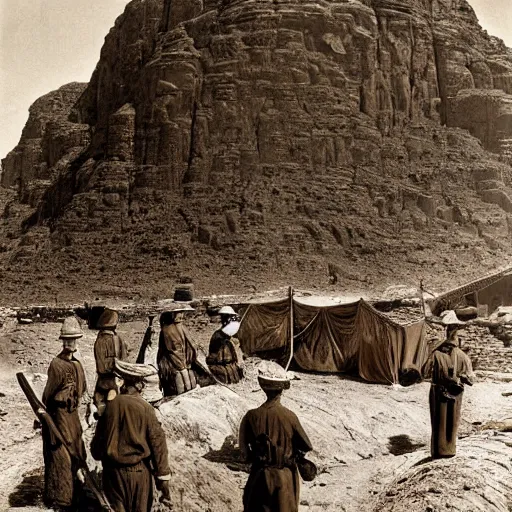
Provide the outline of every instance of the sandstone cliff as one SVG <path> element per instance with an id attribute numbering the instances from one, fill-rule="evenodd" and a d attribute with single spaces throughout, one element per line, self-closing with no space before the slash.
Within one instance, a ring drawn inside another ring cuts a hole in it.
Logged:
<path id="1" fill-rule="evenodd" d="M 298 286 L 327 284 L 328 271 L 339 276 L 338 287 L 351 290 L 402 280 L 415 285 L 420 274 L 432 285 L 445 287 L 455 280 L 492 268 L 510 252 L 511 174 L 509 160 L 512 65 L 511 51 L 480 28 L 473 11 L 465 0 L 328 0 L 305 2 L 294 0 L 223 0 L 191 1 L 133 0 L 108 34 L 96 70 L 63 127 L 68 138 L 46 157 L 44 193 L 28 197 L 25 192 L 41 172 L 6 162 L 2 185 L 20 184 L 19 200 L 35 207 L 23 224 L 24 235 L 19 243 L 16 229 L 4 254 L 13 283 L 19 269 L 31 272 L 34 251 L 27 251 L 33 231 L 46 239 L 35 251 L 40 272 L 57 263 L 59 270 L 48 272 L 48 289 L 54 289 L 52 278 L 59 274 L 66 284 L 92 290 L 91 280 L 120 284 L 129 294 L 162 295 L 181 272 L 194 275 L 203 291 L 293 283 Z M 64 148 L 76 136 L 75 156 L 59 167 Z M 33 150 L 58 139 L 49 133 Z"/>

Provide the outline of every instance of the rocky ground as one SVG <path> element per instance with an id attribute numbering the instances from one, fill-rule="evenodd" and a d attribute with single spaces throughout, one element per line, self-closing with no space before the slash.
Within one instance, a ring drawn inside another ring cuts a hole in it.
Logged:
<path id="1" fill-rule="evenodd" d="M 508 512 L 510 505 L 510 461 L 512 457 L 512 435 L 498 431 L 507 418 L 512 418 L 512 382 L 512 366 L 507 355 L 502 355 L 507 364 L 491 366 L 498 353 L 483 329 L 466 332 L 464 345 L 478 366 L 479 381 L 465 393 L 458 454 L 452 461 L 428 461 L 430 428 L 428 406 L 428 382 L 410 387 L 373 385 L 341 376 L 297 373 L 290 391 L 285 394 L 284 403 L 298 414 L 315 447 L 311 457 L 320 468 L 317 480 L 302 485 L 301 511 L 393 512 L 482 511 Z M 240 512 L 242 492 L 247 477 L 246 468 L 239 463 L 236 438 L 239 421 L 246 410 L 259 404 L 264 397 L 255 380 L 255 361 L 249 359 L 247 380 L 229 389 L 217 386 L 201 388 L 160 406 L 158 413 L 167 435 L 173 473 L 172 490 L 178 511 Z M 0 329 L 0 447 L 2 454 L 0 461 L 0 510 L 25 511 L 45 510 L 41 503 L 43 468 L 40 432 L 33 430 L 33 414 L 15 379 L 15 373 L 21 370 L 34 371 L 39 388 L 44 384 L 44 373 L 50 360 L 59 350 L 59 323 L 18 324 L 12 310 L 2 310 L 3 325 Z M 120 332 L 132 349 L 130 356 L 135 357 L 146 326 L 142 320 L 122 324 Z M 207 318 L 198 316 L 190 318 L 191 328 L 199 346 L 205 347 L 216 325 Z M 86 329 L 79 349 L 91 384 L 94 378 L 92 347 L 96 333 Z M 92 431 L 89 427 L 85 433 L 86 441 L 92 437 Z M 429 334 L 434 341 L 438 333 L 432 330 Z M 412 315 L 403 310 L 398 316 Z"/>

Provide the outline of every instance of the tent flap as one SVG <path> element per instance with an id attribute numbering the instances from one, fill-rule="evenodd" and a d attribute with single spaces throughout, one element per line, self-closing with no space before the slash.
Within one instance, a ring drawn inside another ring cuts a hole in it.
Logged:
<path id="1" fill-rule="evenodd" d="M 354 365 L 354 360 L 357 353 L 357 348 L 352 342 L 355 326 L 354 322 L 357 314 L 358 303 L 321 308 L 302 304 L 294 302 L 294 324 L 302 332 L 314 317 L 313 323 L 295 340 L 294 360 L 304 370 L 331 372 L 349 371 Z"/>
<path id="2" fill-rule="evenodd" d="M 238 334 L 242 349 L 245 354 L 252 355 L 264 352 L 271 352 L 277 349 L 284 349 L 289 346 L 290 334 L 290 324 L 289 320 L 290 314 L 289 300 L 284 300 L 261 304 L 251 304 L 246 311 Z"/>

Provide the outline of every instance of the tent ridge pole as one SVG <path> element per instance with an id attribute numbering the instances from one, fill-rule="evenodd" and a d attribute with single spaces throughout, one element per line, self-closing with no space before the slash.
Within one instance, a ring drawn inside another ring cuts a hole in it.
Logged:
<path id="1" fill-rule="evenodd" d="M 289 288 L 289 296 L 290 318 L 290 322 L 289 326 L 290 332 L 290 353 L 288 361 L 285 368 L 285 371 L 288 371 L 290 365 L 293 358 L 294 350 L 294 337 L 293 333 L 294 329 L 293 330 L 294 325 L 293 312 L 293 288 L 291 285 Z"/>

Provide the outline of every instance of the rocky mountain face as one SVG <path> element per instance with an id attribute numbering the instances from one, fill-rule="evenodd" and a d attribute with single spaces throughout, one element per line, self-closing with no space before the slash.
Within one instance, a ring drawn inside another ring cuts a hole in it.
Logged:
<path id="1" fill-rule="evenodd" d="M 132 0 L 106 38 L 99 63 L 86 89 L 73 83 L 37 101 L 19 145 L 3 162 L 2 186 L 18 185 L 17 198 L 5 199 L 3 256 L 9 278 L 8 291 L 19 290 L 19 273 L 40 272 L 39 285 L 52 292 L 60 284 L 96 293 L 163 294 L 180 274 L 192 274 L 202 291 L 219 291 L 293 283 L 297 286 L 327 285 L 329 274 L 341 289 L 361 289 L 398 281 L 416 285 L 419 275 L 438 289 L 496 267 L 510 252 L 512 173 L 509 161 L 512 136 L 512 52 L 482 29 L 466 0 L 327 0 L 306 2 L 295 0 Z"/>

